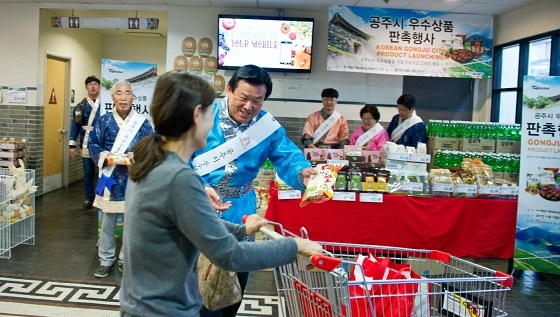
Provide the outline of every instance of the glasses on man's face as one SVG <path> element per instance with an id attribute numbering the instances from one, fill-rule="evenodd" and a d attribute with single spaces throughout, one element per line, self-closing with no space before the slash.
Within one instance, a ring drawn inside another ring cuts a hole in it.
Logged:
<path id="1" fill-rule="evenodd" d="M 361 120 L 363 121 L 367 121 L 369 122 L 373 120 L 375 118 L 371 117 L 362 117 Z"/>
<path id="2" fill-rule="evenodd" d="M 337 100 L 337 98 L 327 97 L 322 97 L 322 100 L 326 102 L 336 102 Z"/>

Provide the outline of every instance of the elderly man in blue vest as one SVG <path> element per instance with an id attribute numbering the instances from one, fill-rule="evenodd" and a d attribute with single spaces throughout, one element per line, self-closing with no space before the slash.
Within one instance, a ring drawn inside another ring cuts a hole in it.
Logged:
<path id="1" fill-rule="evenodd" d="M 144 137 L 153 133 L 153 128 L 147 119 L 132 109 L 132 104 L 134 97 L 131 83 L 123 80 L 115 83 L 112 89 L 113 109 L 98 119 L 94 127 L 94 132 L 91 136 L 89 149 L 91 157 L 98 164 L 100 177 L 95 191 L 96 195 L 94 202 L 94 206 L 102 210 L 103 216 L 98 249 L 98 253 L 100 260 L 100 265 L 94 274 L 95 277 L 102 278 L 109 274 L 114 265 L 116 250 L 116 240 L 114 232 L 117 221 L 118 215 L 124 213 L 125 192 L 128 178 L 128 165 L 133 163 L 132 149 L 136 143 Z M 121 248 L 118 263 L 119 270 L 122 271 L 123 253 Z"/>

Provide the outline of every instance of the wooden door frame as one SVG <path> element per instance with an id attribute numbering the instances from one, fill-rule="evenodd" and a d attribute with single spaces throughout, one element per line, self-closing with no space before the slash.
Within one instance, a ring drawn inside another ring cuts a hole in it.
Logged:
<path id="1" fill-rule="evenodd" d="M 67 67 L 66 66 L 65 83 L 65 89 L 64 93 L 66 97 L 65 99 L 65 103 L 63 106 L 64 111 L 63 116 L 63 128 L 67 130 L 63 137 L 63 147 L 62 160 L 63 164 L 62 171 L 62 186 L 66 188 L 69 184 L 69 150 L 68 143 L 69 145 L 70 123 L 71 101 L 70 97 L 71 93 L 71 57 L 61 55 L 46 51 L 44 59 L 44 79 L 43 83 L 46 83 L 47 73 L 47 59 L 51 58 L 60 60 L 66 63 Z"/>

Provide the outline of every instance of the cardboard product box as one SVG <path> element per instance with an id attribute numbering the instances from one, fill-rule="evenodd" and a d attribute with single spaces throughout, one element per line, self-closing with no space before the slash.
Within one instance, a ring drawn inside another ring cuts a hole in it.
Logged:
<path id="1" fill-rule="evenodd" d="M 346 159 L 347 159 L 346 156 L 348 152 L 358 152 L 362 153 L 362 147 L 355 145 L 345 145 L 343 149 L 344 154 L 345 158 Z"/>
<path id="2" fill-rule="evenodd" d="M 494 153 L 496 152 L 496 140 L 486 139 L 481 139 L 480 141 L 481 151 L 480 149 L 481 152 Z"/>
<path id="3" fill-rule="evenodd" d="M 459 139 L 458 140 L 458 149 L 459 151 L 468 152 L 478 152 L 481 150 L 480 139 L 481 138 L 461 138 Z"/>
<path id="4" fill-rule="evenodd" d="M 312 162 L 321 161 L 325 161 L 327 157 L 327 149 L 315 148 L 305 148 L 304 150 L 304 154 L 307 160 Z"/>
<path id="5" fill-rule="evenodd" d="M 426 172 L 428 167 L 428 163 L 410 162 L 406 162 L 405 167 L 406 170 L 411 171 L 422 172 Z"/>
<path id="6" fill-rule="evenodd" d="M 326 159 L 329 160 L 344 160 L 344 153 L 343 149 L 326 149 Z"/>
<path id="7" fill-rule="evenodd" d="M 350 167 L 369 168 L 383 168 L 384 166 L 381 162 L 379 163 L 359 162 L 354 162 L 350 161 L 348 165 Z"/>
<path id="8" fill-rule="evenodd" d="M 407 162 L 405 161 L 389 159 L 388 158 L 385 162 L 385 168 L 391 170 L 404 170 L 406 167 Z"/>
<path id="9" fill-rule="evenodd" d="M 26 166 L 25 158 L 0 158 L 0 167 L 4 167 L 3 168 L 11 166 L 20 167 L 19 159 L 21 159 L 24 163 Z"/>
<path id="10" fill-rule="evenodd" d="M 485 139 L 477 138 L 460 138 L 459 141 L 459 151 L 468 152 L 482 152 L 495 153 L 496 149 L 496 140 Z"/>
<path id="11" fill-rule="evenodd" d="M 0 150 L 21 150 L 26 148 L 26 142 L 22 142 L 8 141 L 10 142 L 1 141 L 0 144 Z"/>
<path id="12" fill-rule="evenodd" d="M 459 140 L 454 138 L 429 137 L 428 140 L 427 146 L 428 150 L 428 154 L 432 154 L 437 150 L 458 150 L 459 148 Z"/>
<path id="13" fill-rule="evenodd" d="M 365 157 L 363 156 L 346 156 L 346 160 L 348 160 L 349 164 L 356 163 L 365 163 Z"/>
<path id="14" fill-rule="evenodd" d="M 496 140 L 496 153 L 505 153 L 516 154 L 520 154 L 520 146 L 521 142 L 519 141 Z"/>
<path id="15" fill-rule="evenodd" d="M 504 179 L 504 172 L 493 172 L 494 178 L 495 179 Z"/>
<path id="16" fill-rule="evenodd" d="M 26 154 L 25 150 L 0 150 L 0 158 L 24 158 Z"/>
<path id="17" fill-rule="evenodd" d="M 363 155 L 365 158 L 365 162 L 372 163 L 379 163 L 381 158 L 381 151 L 375 151 L 365 150 L 363 151 Z"/>
<path id="18" fill-rule="evenodd" d="M 511 173 L 505 172 L 503 174 L 503 179 L 507 181 L 509 181 L 516 184 L 519 184 L 519 174 L 515 173 Z"/>
<path id="19" fill-rule="evenodd" d="M 463 143 L 462 147 L 460 142 L 459 151 L 468 152 L 476 152 L 495 153 L 496 147 L 496 140 L 480 139 L 463 139 L 464 143 Z"/>

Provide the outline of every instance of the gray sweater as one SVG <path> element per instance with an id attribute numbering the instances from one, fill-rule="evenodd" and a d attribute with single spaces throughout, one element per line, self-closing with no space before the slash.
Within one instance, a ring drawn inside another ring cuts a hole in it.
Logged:
<path id="1" fill-rule="evenodd" d="M 127 187 L 123 245 L 125 252 L 124 272 L 120 297 L 121 313 L 128 316 L 198 316 L 201 305 L 201 298 L 198 289 L 196 266 L 199 250 L 203 253 L 215 264 L 225 269 L 238 272 L 253 271 L 283 265 L 295 261 L 297 254 L 297 246 L 293 239 L 284 239 L 262 242 L 241 242 L 245 234 L 245 226 L 222 221 L 209 203 L 200 178 L 176 153 L 168 152 L 167 158 L 138 183 L 130 181 Z"/>

